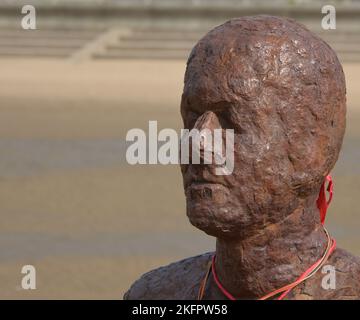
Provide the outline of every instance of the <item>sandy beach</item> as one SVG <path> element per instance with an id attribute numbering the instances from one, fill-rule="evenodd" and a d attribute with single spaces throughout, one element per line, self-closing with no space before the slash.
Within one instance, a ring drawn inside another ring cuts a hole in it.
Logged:
<path id="1" fill-rule="evenodd" d="M 176 166 L 147 165 L 130 167 L 125 160 L 125 137 L 128 130 L 134 128 L 147 130 L 148 120 L 157 120 L 160 128 L 180 129 L 182 125 L 179 110 L 185 64 L 182 60 L 167 61 L 135 60 L 101 61 L 87 61 L 32 59 L 0 59 L 0 285 L 0 298 L 21 298 L 120 299 L 129 285 L 143 273 L 155 267 L 192 255 L 214 249 L 214 240 L 192 227 L 186 219 L 180 169 Z M 335 181 L 335 196 L 328 215 L 328 226 L 341 246 L 360 256 L 360 215 L 356 204 L 360 182 L 360 64 L 345 64 L 348 103 L 347 130 L 342 153 L 333 173 Z M 26 264 L 35 265 L 37 272 L 37 290 L 21 290 L 21 267 Z"/>

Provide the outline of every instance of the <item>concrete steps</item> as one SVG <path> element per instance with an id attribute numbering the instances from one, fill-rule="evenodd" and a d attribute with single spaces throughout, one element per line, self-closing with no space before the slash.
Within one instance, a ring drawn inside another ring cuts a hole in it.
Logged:
<path id="1" fill-rule="evenodd" d="M 164 60 L 168 59 L 169 60 L 186 60 L 190 52 L 187 50 L 176 50 L 178 49 L 172 50 L 138 50 L 134 51 L 133 49 L 126 50 L 122 49 L 120 50 L 112 50 L 105 53 L 96 53 L 91 56 L 95 59 L 149 59 L 160 60 L 158 59 Z"/>
<path id="2" fill-rule="evenodd" d="M 46 57 L 61 58 L 70 57 L 75 52 L 94 39 L 100 32 L 72 30 L 13 30 L 0 30 L 0 56 L 15 57 Z"/>
<path id="3" fill-rule="evenodd" d="M 115 43 L 105 45 L 102 51 L 94 54 L 93 57 L 97 59 L 121 59 L 125 58 L 146 59 L 186 59 L 195 43 L 206 33 L 206 30 L 200 30 L 156 29 L 152 28 L 146 29 L 137 28 L 132 30 L 127 35 L 119 36 Z M 360 61 L 360 30 L 353 30 L 345 33 L 336 31 L 318 31 L 319 36 L 325 40 L 337 53 L 342 62 L 348 61 L 355 62 Z"/>
<path id="4" fill-rule="evenodd" d="M 0 56 L 29 57 L 39 57 L 70 58 L 86 47 L 88 52 L 88 58 L 103 59 L 186 59 L 195 43 L 206 33 L 207 29 L 202 27 L 191 29 L 186 28 L 180 29 L 174 29 L 163 27 L 142 28 L 136 27 L 123 32 L 119 29 L 114 28 L 112 38 L 102 36 L 112 30 L 112 28 L 105 30 L 64 30 L 60 29 L 46 30 L 0 30 Z M 318 34 L 337 52 L 341 62 L 360 62 L 360 30 L 352 29 L 346 32 L 318 30 Z"/>

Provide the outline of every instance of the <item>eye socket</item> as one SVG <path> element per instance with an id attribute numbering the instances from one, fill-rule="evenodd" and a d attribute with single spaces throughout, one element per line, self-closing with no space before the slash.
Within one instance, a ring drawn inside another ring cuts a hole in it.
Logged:
<path id="1" fill-rule="evenodd" d="M 225 129 L 233 129 L 233 127 L 231 121 L 231 116 L 228 111 L 229 110 L 224 110 L 226 111 L 220 111 L 216 112 L 216 114 L 220 123 L 222 128 Z"/>
<path id="2" fill-rule="evenodd" d="M 197 120 L 200 116 L 201 115 L 191 110 L 189 110 L 186 115 L 185 128 L 188 129 L 192 129 L 194 126 Z"/>
<path id="3" fill-rule="evenodd" d="M 241 133 L 244 131 L 243 130 L 240 125 L 238 119 L 236 119 L 236 112 L 231 108 L 224 110 L 216 113 L 220 123 L 223 129 L 233 129 L 235 133 Z"/>
<path id="4" fill-rule="evenodd" d="M 244 132 L 240 125 L 238 119 L 236 119 L 237 115 L 232 108 L 215 112 L 219 120 L 220 124 L 223 129 L 233 129 L 235 133 L 240 133 Z M 193 129 L 196 122 L 201 115 L 201 114 L 197 112 L 189 109 L 186 115 L 185 124 L 184 122 L 185 129 Z"/>

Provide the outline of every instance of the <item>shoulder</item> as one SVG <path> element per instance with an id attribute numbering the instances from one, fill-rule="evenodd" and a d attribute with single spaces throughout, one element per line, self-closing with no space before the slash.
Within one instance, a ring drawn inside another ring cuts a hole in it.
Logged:
<path id="1" fill-rule="evenodd" d="M 336 276 L 341 280 L 343 280 L 343 284 L 346 286 L 348 285 L 352 287 L 357 294 L 359 300 L 360 296 L 360 257 L 355 256 L 343 249 L 338 248 L 333 255 L 329 260 L 329 264 L 334 266 L 336 272 Z"/>
<path id="2" fill-rule="evenodd" d="M 296 299 L 316 299 L 337 300 L 360 299 L 360 258 L 355 256 L 343 249 L 337 248 L 322 268 L 315 277 L 306 283 L 297 290 Z"/>
<path id="3" fill-rule="evenodd" d="M 360 257 L 356 256 L 352 254 L 346 250 L 345 249 L 337 248 L 331 256 L 329 260 L 330 261 L 338 265 L 338 268 L 345 270 L 360 270 Z"/>
<path id="4" fill-rule="evenodd" d="M 208 264 L 213 254 L 209 252 L 204 254 L 184 259 L 150 271 L 146 273 L 133 283 L 129 290 L 124 294 L 124 299 L 131 300 L 143 300 L 147 299 L 152 300 L 163 300 L 170 299 L 174 300 L 179 299 L 196 299 L 198 287 L 207 269 Z"/>

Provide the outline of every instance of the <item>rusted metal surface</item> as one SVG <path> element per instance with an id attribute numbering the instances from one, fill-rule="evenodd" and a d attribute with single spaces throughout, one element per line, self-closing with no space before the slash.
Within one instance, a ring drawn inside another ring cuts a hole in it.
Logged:
<path id="1" fill-rule="evenodd" d="M 216 176 L 214 165 L 182 165 L 188 217 L 192 224 L 208 234 L 217 238 L 216 250 L 218 275 L 225 288 L 238 298 L 254 299 L 294 281 L 300 274 L 322 256 L 326 246 L 326 237 L 320 221 L 316 202 L 322 182 L 334 166 L 340 151 L 345 129 L 346 99 L 345 80 L 341 65 L 335 53 L 327 44 L 304 27 L 292 20 L 269 16 L 257 16 L 234 19 L 212 30 L 197 43 L 188 60 L 181 106 L 181 112 L 185 128 L 235 129 L 235 165 L 233 173 L 228 176 Z M 124 296 L 128 299 L 194 299 L 211 253 L 187 259 L 150 272 L 139 279 Z M 327 263 L 336 268 L 336 289 L 326 291 L 321 284 L 323 275 L 320 271 L 312 278 L 292 291 L 290 299 L 343 299 L 360 298 L 360 260 L 340 248 L 336 250 Z M 225 298 L 210 280 L 205 291 L 205 299 L 221 299 Z"/>

